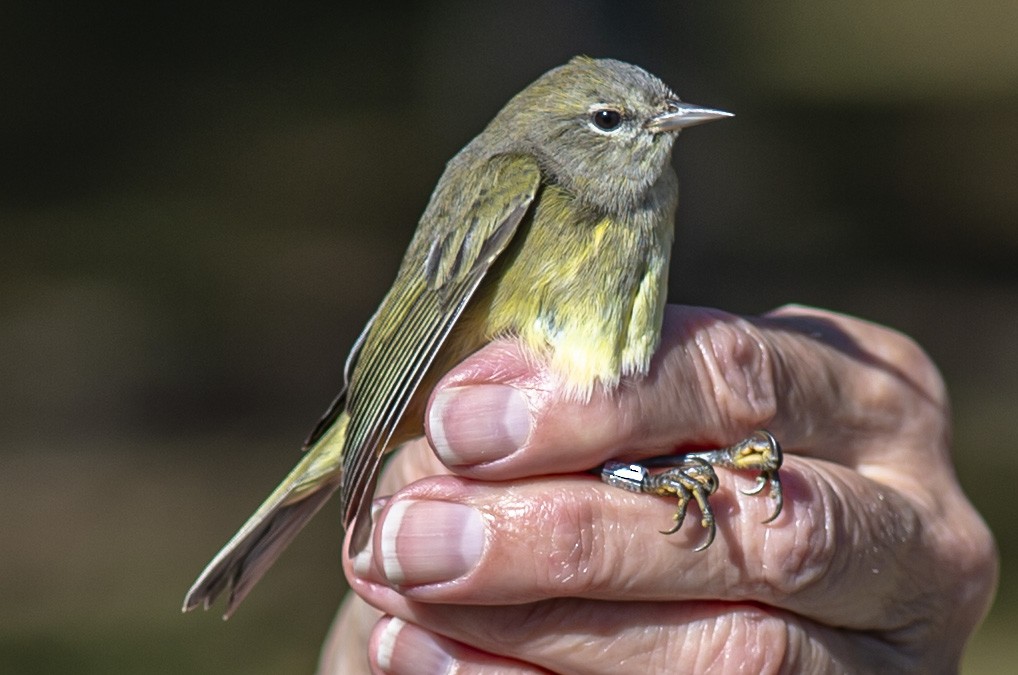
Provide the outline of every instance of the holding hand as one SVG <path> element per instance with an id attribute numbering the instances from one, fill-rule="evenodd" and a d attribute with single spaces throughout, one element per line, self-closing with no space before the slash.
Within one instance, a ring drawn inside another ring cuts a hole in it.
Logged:
<path id="1" fill-rule="evenodd" d="M 423 440 L 409 445 L 390 463 L 379 492 L 393 496 L 379 506 L 370 548 L 345 564 L 352 590 L 323 655 L 323 670 L 401 673 L 455 672 L 790 672 L 955 672 L 967 640 L 986 611 L 995 584 L 997 557 L 991 535 L 958 486 L 949 455 L 950 418 L 943 383 L 931 361 L 912 341 L 891 330 L 852 318 L 800 307 L 787 307 L 755 320 L 711 310 L 669 306 L 661 343 L 649 376 L 582 404 L 562 402 L 547 371 L 524 358 L 511 341 L 490 344 L 449 373 L 435 389 L 428 410 L 428 437 L 443 465 Z M 740 493 L 753 488 L 756 474 L 719 469 L 720 489 L 710 498 L 719 531 L 712 547 L 695 552 L 703 537 L 694 508 L 679 532 L 665 537 L 676 502 L 608 487 L 585 471 L 619 456 L 635 461 L 680 450 L 728 446 L 759 428 L 768 428 L 783 446 L 783 511 L 772 523 L 773 501 Z"/>

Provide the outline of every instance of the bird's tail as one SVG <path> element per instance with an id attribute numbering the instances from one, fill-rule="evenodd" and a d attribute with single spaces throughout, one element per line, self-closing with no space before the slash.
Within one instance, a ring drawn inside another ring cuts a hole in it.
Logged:
<path id="1" fill-rule="evenodd" d="M 342 473 L 342 453 L 348 417 L 344 414 L 313 445 L 299 463 L 205 568 L 186 595 L 182 611 L 188 612 L 201 605 L 207 610 L 225 589 L 230 593 L 224 619 L 228 618 L 292 540 L 339 487 Z"/>

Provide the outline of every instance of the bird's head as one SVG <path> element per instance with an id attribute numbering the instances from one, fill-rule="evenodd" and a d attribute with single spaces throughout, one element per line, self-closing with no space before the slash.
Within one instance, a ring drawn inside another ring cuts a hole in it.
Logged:
<path id="1" fill-rule="evenodd" d="M 607 212 L 615 212 L 639 204 L 669 165 L 671 149 L 679 131 L 689 126 L 729 116 L 729 113 L 684 103 L 660 80 L 639 67 L 616 60 L 577 57 L 543 75 L 512 99 L 491 123 L 485 134 L 502 150 L 526 152 L 537 157 L 551 181 L 560 184 L 586 205 Z"/>

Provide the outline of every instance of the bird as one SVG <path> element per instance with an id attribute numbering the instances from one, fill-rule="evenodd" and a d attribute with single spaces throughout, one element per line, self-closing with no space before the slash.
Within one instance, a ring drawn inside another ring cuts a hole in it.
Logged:
<path id="1" fill-rule="evenodd" d="M 448 162 L 417 225 L 392 286 L 350 351 L 344 367 L 344 387 L 305 442 L 301 461 L 203 570 L 186 595 L 183 610 L 210 606 L 224 590 L 229 594 L 224 619 L 229 617 L 284 549 L 334 492 L 339 491 L 345 528 L 351 528 L 350 553 L 363 549 L 371 527 L 369 506 L 384 454 L 422 433 L 428 393 L 442 375 L 486 343 L 501 338 L 515 340 L 533 359 L 544 359 L 567 399 L 584 402 L 597 390 L 613 391 L 623 379 L 644 377 L 660 340 L 679 183 L 670 158 L 680 130 L 732 114 L 684 102 L 660 79 L 637 66 L 614 59 L 579 56 L 546 72 L 509 100 L 484 129 Z"/>

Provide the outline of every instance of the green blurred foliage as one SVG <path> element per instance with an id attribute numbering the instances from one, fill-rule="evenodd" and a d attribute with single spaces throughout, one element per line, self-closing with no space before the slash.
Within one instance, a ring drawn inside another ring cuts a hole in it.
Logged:
<path id="1" fill-rule="evenodd" d="M 542 72 L 579 52 L 628 59 L 660 75 L 688 100 L 732 110 L 736 120 L 683 136 L 675 159 L 683 182 L 672 300 L 754 313 L 794 300 L 845 311 L 897 327 L 918 339 L 940 364 L 954 396 L 958 474 L 998 537 L 1004 563 L 998 603 L 965 662 L 968 672 L 997 672 L 1018 653 L 1003 627 L 1018 611 L 1010 493 L 1018 474 L 1013 448 L 1018 382 L 1018 225 L 1018 51 L 1012 47 L 1018 9 L 1004 0 L 826 3 L 523 2 L 507 4 L 438 1 L 398 11 L 330 5 L 8 2 L 0 10 L 0 486 L 5 522 L 0 552 L 0 670 L 7 672 L 297 672 L 309 670 L 342 592 L 337 514 L 321 515 L 227 625 L 210 615 L 181 618 L 176 610 L 194 574 L 293 462 L 298 442 L 339 386 L 344 354 L 384 291 L 442 166 L 512 94 Z"/>

